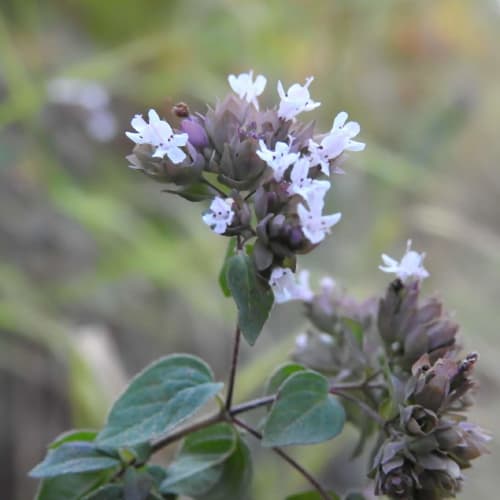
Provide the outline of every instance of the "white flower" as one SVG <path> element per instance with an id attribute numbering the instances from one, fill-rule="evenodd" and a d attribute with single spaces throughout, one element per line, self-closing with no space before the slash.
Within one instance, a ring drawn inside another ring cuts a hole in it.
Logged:
<path id="1" fill-rule="evenodd" d="M 379 269 L 388 273 L 394 273 L 402 280 L 412 277 L 422 280 L 428 277 L 429 275 L 428 271 L 423 266 L 423 261 L 425 257 L 425 253 L 420 254 L 412 250 L 411 249 L 411 240 L 408 240 L 407 245 L 406 252 L 400 262 L 384 254 L 381 255 L 384 265 L 379 265 Z"/>
<path id="2" fill-rule="evenodd" d="M 289 153 L 290 145 L 284 142 L 276 142 L 274 151 L 268 149 L 263 140 L 259 140 L 260 150 L 256 151 L 257 155 L 273 169 L 274 173 L 274 178 L 280 182 L 287 168 L 295 162 L 299 156 L 297 153 Z"/>
<path id="3" fill-rule="evenodd" d="M 314 244 L 320 243 L 330 231 L 331 227 L 338 223 L 341 218 L 341 213 L 337 213 L 329 215 L 322 215 L 321 212 L 315 211 L 311 209 L 307 209 L 304 205 L 300 204 L 297 208 L 302 231 L 309 241 Z"/>
<path id="4" fill-rule="evenodd" d="M 295 163 L 290 174 L 291 183 L 288 188 L 287 191 L 289 195 L 298 194 L 301 196 L 307 201 L 311 199 L 314 203 L 314 199 L 322 198 L 326 192 L 330 187 L 330 182 L 327 181 L 315 180 L 308 177 L 308 173 L 311 165 L 309 157 L 300 157 Z"/>
<path id="5" fill-rule="evenodd" d="M 224 199 L 218 196 L 210 203 L 209 211 L 202 216 L 203 221 L 210 226 L 215 233 L 222 234 L 226 232 L 227 228 L 232 222 L 235 215 L 232 206 L 234 200 L 231 198 Z"/>
<path id="6" fill-rule="evenodd" d="M 335 134 L 335 133 L 344 135 L 346 141 L 345 150 L 354 151 L 363 151 L 365 148 L 365 143 L 351 140 L 360 133 L 360 126 L 358 122 L 346 122 L 348 118 L 348 114 L 344 111 L 343 112 L 338 113 L 334 120 L 330 134 Z"/>
<path id="7" fill-rule="evenodd" d="M 150 109 L 148 114 L 149 120 L 149 124 L 143 119 L 142 115 L 135 115 L 131 122 L 132 127 L 137 131 L 136 133 L 130 132 L 126 132 L 127 137 L 137 144 L 150 144 L 156 147 L 153 157 L 163 158 L 166 154 L 173 164 L 181 163 L 186 157 L 185 152 L 180 148 L 188 143 L 188 134 L 184 133 L 179 134 L 175 134 L 169 124 L 165 121 L 161 120 L 155 110 Z"/>
<path id="8" fill-rule="evenodd" d="M 329 165 L 330 161 L 336 158 L 346 150 L 355 151 L 362 151 L 366 144 L 352 140 L 360 131 L 360 125 L 356 122 L 350 122 L 346 123 L 348 116 L 347 112 L 340 112 L 334 120 L 330 133 L 322 139 L 320 145 L 309 139 L 309 150 L 311 154 L 311 165 L 320 165 L 322 172 L 326 175 L 330 175 Z"/>
<path id="9" fill-rule="evenodd" d="M 308 191 L 306 200 L 308 207 L 302 204 L 298 205 L 297 210 L 302 230 L 307 239 L 314 244 L 321 242 L 330 231 L 331 227 L 338 223 L 341 217 L 341 213 L 337 213 L 329 215 L 323 215 L 322 212 L 324 204 L 324 197 L 331 184 L 327 181 L 317 181 L 315 188 Z"/>
<path id="10" fill-rule="evenodd" d="M 278 83 L 277 88 L 281 100 L 278 112 L 278 116 L 286 120 L 290 120 L 300 113 L 306 111 L 312 110 L 321 105 L 319 102 L 315 102 L 311 99 L 308 87 L 314 78 L 310 77 L 306 81 L 305 85 L 293 84 L 286 93 L 280 80 Z"/>
<path id="11" fill-rule="evenodd" d="M 294 300 L 302 300 L 308 302 L 313 299 L 313 293 L 309 285 L 309 271 L 303 271 L 298 274 L 298 280 L 289 268 L 284 268 L 278 267 L 273 269 L 269 282 L 270 285 L 273 291 L 276 303 L 282 303 Z"/>
<path id="12" fill-rule="evenodd" d="M 254 83 L 253 78 L 253 70 L 250 70 L 249 73 L 243 73 L 237 76 L 232 74 L 228 76 L 228 81 L 232 89 L 241 99 L 245 99 L 248 103 L 253 103 L 256 109 L 259 110 L 259 107 L 257 97 L 262 94 L 267 82 L 266 78 L 262 75 L 258 75 Z"/>

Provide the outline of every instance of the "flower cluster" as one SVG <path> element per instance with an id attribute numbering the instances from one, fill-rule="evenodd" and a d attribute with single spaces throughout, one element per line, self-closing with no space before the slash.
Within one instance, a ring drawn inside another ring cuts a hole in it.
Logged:
<path id="1" fill-rule="evenodd" d="M 147 121 L 138 114 L 130 122 L 135 131 L 126 134 L 136 145 L 132 154 L 128 158 L 132 168 L 140 170 L 159 181 L 176 185 L 178 190 L 169 190 L 191 201 L 212 200 L 202 219 L 215 233 L 226 236 L 237 236 L 240 246 L 254 239 L 252 255 L 256 271 L 272 288 L 277 302 L 305 297 L 299 285 L 293 285 L 297 254 L 308 253 L 322 241 L 341 217 L 340 213 L 324 214 L 325 197 L 331 186 L 330 174 L 342 172 L 337 164 L 344 151 L 362 151 L 365 144 L 352 140 L 360 131 L 359 123 L 347 121 L 347 112 L 337 114 L 329 133 L 314 135 L 313 124 L 299 123 L 297 116 L 321 106 L 310 97 L 311 76 L 303 84 L 295 83 L 286 90 L 280 81 L 276 87 L 281 102 L 273 108 L 260 111 L 258 98 L 264 91 L 267 81 L 263 75 L 254 76 L 252 71 L 238 75 L 230 75 L 228 79 L 232 92 L 204 114 L 192 114 L 187 106 L 181 102 L 172 110 L 180 122 L 177 130 L 151 109 Z"/>
<path id="2" fill-rule="evenodd" d="M 359 384 L 358 396 L 375 409 L 384 408 L 387 420 L 380 433 L 371 474 L 375 481 L 375 493 L 393 499 L 420 500 L 448 498 L 458 492 L 463 481 L 462 469 L 470 467 L 472 460 L 487 452 L 486 445 L 490 438 L 479 426 L 467 421 L 465 412 L 472 403 L 471 392 L 476 385 L 470 376 L 479 356 L 475 352 L 462 359 L 458 358 L 459 346 L 457 340 L 458 325 L 444 312 L 443 306 L 437 298 L 419 299 L 422 280 L 430 276 L 422 263 L 424 255 L 411 250 L 410 240 L 405 254 L 399 262 L 384 255 L 381 270 L 396 274 L 396 279 L 390 283 L 382 300 L 373 298 L 361 303 L 348 296 L 329 278 L 323 278 L 319 293 L 313 293 L 305 280 L 299 283 L 287 279 L 287 286 L 281 293 L 289 300 L 302 300 L 312 328 L 297 336 L 294 359 L 304 365 L 331 376 L 334 383 Z M 375 428 L 355 408 L 346 405 L 347 417 L 360 431 L 360 448 Z"/>
<path id="3" fill-rule="evenodd" d="M 376 494 L 385 495 L 392 499 L 437 500 L 454 496 L 460 490 L 463 479 L 462 470 L 471 466 L 471 461 L 487 452 L 486 444 L 491 437 L 475 424 L 466 421 L 465 416 L 459 413 L 468 406 L 468 393 L 475 385 L 469 376 L 477 360 L 477 353 L 471 353 L 464 360 L 456 361 L 450 358 L 440 358 L 432 365 L 427 354 L 423 355 L 413 366 L 412 375 L 405 386 L 405 390 L 398 417 L 389 422 L 386 431 L 388 435 L 380 447 L 374 459 L 372 474 L 376 480 L 375 490 Z"/>

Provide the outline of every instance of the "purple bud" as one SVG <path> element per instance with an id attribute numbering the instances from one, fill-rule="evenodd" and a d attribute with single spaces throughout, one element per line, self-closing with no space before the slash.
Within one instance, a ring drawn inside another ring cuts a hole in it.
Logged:
<path id="1" fill-rule="evenodd" d="M 299 227 L 295 227 L 290 230 L 288 234 L 289 244 L 292 249 L 295 249 L 300 247 L 303 242 L 304 239 L 302 231 Z"/>
<path id="2" fill-rule="evenodd" d="M 209 144 L 207 135 L 204 128 L 196 121 L 190 118 L 186 118 L 181 121 L 181 130 L 189 135 L 189 142 L 194 146 L 199 149 L 205 148 Z"/>

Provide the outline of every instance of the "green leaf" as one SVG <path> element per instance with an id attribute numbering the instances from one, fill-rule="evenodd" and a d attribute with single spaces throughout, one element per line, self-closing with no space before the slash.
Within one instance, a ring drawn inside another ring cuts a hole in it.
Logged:
<path id="1" fill-rule="evenodd" d="M 225 500 L 232 499 L 245 500 L 249 495 L 252 476 L 252 465 L 250 452 L 245 442 L 238 436 L 236 442 L 236 448 L 229 458 L 222 464 L 222 471 L 216 484 L 208 491 L 201 496 L 194 497 L 198 500 Z"/>
<path id="2" fill-rule="evenodd" d="M 292 495 L 291 496 L 287 496 L 285 500 L 323 500 L 324 497 L 317 491 L 313 490 L 314 491 L 310 491 Z M 328 491 L 327 493 L 329 497 L 333 500 L 340 500 L 340 498 L 335 492 Z"/>
<path id="3" fill-rule="evenodd" d="M 153 477 L 143 470 L 139 471 L 132 467 L 126 470 L 124 477 L 124 484 L 123 491 L 124 500 L 146 500 L 148 497 L 154 483 Z"/>
<path id="4" fill-rule="evenodd" d="M 109 476 L 108 472 L 99 471 L 90 473 L 76 474 L 69 474 L 45 479 L 41 482 L 36 496 L 36 500 L 76 500 L 84 497 L 84 495 L 93 490 L 106 481 Z"/>
<path id="5" fill-rule="evenodd" d="M 103 453 L 93 443 L 72 441 L 64 443 L 57 448 L 49 451 L 44 460 L 29 472 L 29 476 L 37 478 L 52 477 L 64 474 L 79 473 L 108 469 L 120 465 L 120 461 Z"/>
<path id="6" fill-rule="evenodd" d="M 266 385 L 265 392 L 266 395 L 269 395 L 277 393 L 280 387 L 286 379 L 296 372 L 305 370 L 304 366 L 298 363 L 293 363 L 289 362 L 281 365 L 273 372 L 268 381 Z"/>
<path id="7" fill-rule="evenodd" d="M 176 493 L 193 497 L 204 494 L 208 490 L 218 481 L 223 471 L 222 462 L 232 454 L 236 446 L 236 432 L 230 424 L 220 423 L 193 433 L 187 437 L 179 454 L 174 461 L 166 470 L 166 477 L 159 488 L 162 493 Z"/>
<path id="8" fill-rule="evenodd" d="M 339 434 L 343 427 L 345 419 L 345 411 L 341 404 L 330 394 L 327 379 L 318 373 L 308 370 L 298 372 L 290 376 L 283 384 L 266 420 L 263 431 L 262 446 L 283 446 L 295 444 L 310 444 L 322 442 L 332 438 Z"/>
<path id="9" fill-rule="evenodd" d="M 225 297 L 231 297 L 231 292 L 228 286 L 227 281 L 227 270 L 228 262 L 229 258 L 235 255 L 236 243 L 236 238 L 231 238 L 228 243 L 224 260 L 223 264 L 218 277 L 219 285 Z"/>
<path id="10" fill-rule="evenodd" d="M 235 301 L 239 312 L 238 323 L 242 333 L 249 344 L 253 345 L 258 337 L 268 317 L 273 304 L 274 298 L 273 294 L 268 284 L 258 277 L 254 266 L 250 256 L 239 254 L 229 258 L 227 265 L 227 272 L 226 277 L 228 287 Z"/>
<path id="11" fill-rule="evenodd" d="M 158 465 L 147 465 L 146 468 L 147 472 L 150 474 L 154 481 L 157 486 L 158 486 L 162 483 L 166 476 L 166 472 L 165 468 Z"/>
<path id="12" fill-rule="evenodd" d="M 221 390 L 223 384 L 214 382 L 212 373 L 208 365 L 200 359 L 191 355 L 175 354 L 158 360 L 136 376 L 122 395 L 113 406 L 106 425 L 97 438 L 98 444 L 117 447 L 140 444 L 167 434 L 192 415 Z"/>
<path id="13" fill-rule="evenodd" d="M 101 487 L 96 490 L 85 496 L 82 500 L 123 500 L 124 498 L 123 488 L 121 485 L 109 484 Z"/>
<path id="14" fill-rule="evenodd" d="M 56 438 L 48 447 L 50 449 L 54 449 L 60 446 L 65 443 L 76 441 L 83 441 L 90 442 L 94 441 L 97 435 L 97 431 L 91 430 L 80 430 L 71 430 L 63 433 Z"/>

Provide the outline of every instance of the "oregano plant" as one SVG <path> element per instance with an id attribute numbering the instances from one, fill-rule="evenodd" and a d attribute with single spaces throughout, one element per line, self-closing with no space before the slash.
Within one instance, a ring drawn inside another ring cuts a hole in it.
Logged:
<path id="1" fill-rule="evenodd" d="M 315 251 L 342 215 L 324 213 L 325 197 L 331 186 L 330 176 L 340 173 L 346 151 L 362 151 L 366 145 L 354 140 L 361 128 L 340 111 L 329 132 L 316 134 L 313 123 L 302 123 L 297 117 L 318 107 L 308 91 L 313 77 L 286 89 L 278 82 L 279 105 L 260 111 L 258 100 L 266 85 L 266 77 L 252 73 L 228 76 L 232 92 L 204 114 L 191 112 L 186 103 L 175 105 L 176 129 L 150 109 L 147 122 L 140 114 L 131 119 L 134 131 L 126 134 L 136 145 L 128 158 L 131 167 L 168 186 L 166 191 L 192 202 L 208 202 L 199 231 L 209 229 L 227 240 L 227 250 L 218 281 L 224 296 L 231 297 L 238 314 L 230 371 L 225 383 L 216 380 L 207 362 L 189 354 L 169 354 L 139 372 L 112 407 L 102 430 L 73 430 L 50 443 L 46 457 L 29 474 L 40 481 L 38 500 L 97 499 L 150 500 L 184 498 L 214 500 L 251 498 L 252 458 L 247 442 L 252 439 L 281 458 L 306 479 L 311 489 L 291 496 L 287 500 L 340 499 L 340 495 L 323 485 L 285 450 L 290 445 L 307 446 L 336 439 L 347 421 L 360 432 L 355 455 L 372 446 L 368 475 L 372 480 L 364 492 L 351 492 L 341 498 L 360 499 L 381 495 L 394 499 L 439 499 L 455 496 L 461 489 L 463 473 L 485 451 L 489 435 L 466 418 L 475 384 L 471 374 L 478 359 L 477 353 L 462 354 L 457 337 L 458 327 L 437 298 L 421 298 L 422 281 L 429 275 L 423 264 L 424 255 L 412 250 L 410 241 L 400 262 L 384 254 L 380 270 L 396 275 L 381 297 L 358 302 L 328 278 L 323 279 L 317 292 L 311 290 L 307 271 L 297 272 L 297 256 Z M 234 405 L 240 343 L 256 344 L 273 305 L 289 301 L 300 302 L 311 326 L 296 338 L 295 350 L 289 362 L 277 367 L 270 375 L 260 397 Z M 159 450 L 177 442 L 177 453 L 167 464 L 152 459 Z M 262 416 L 255 425 L 248 417 L 259 408 Z"/>

